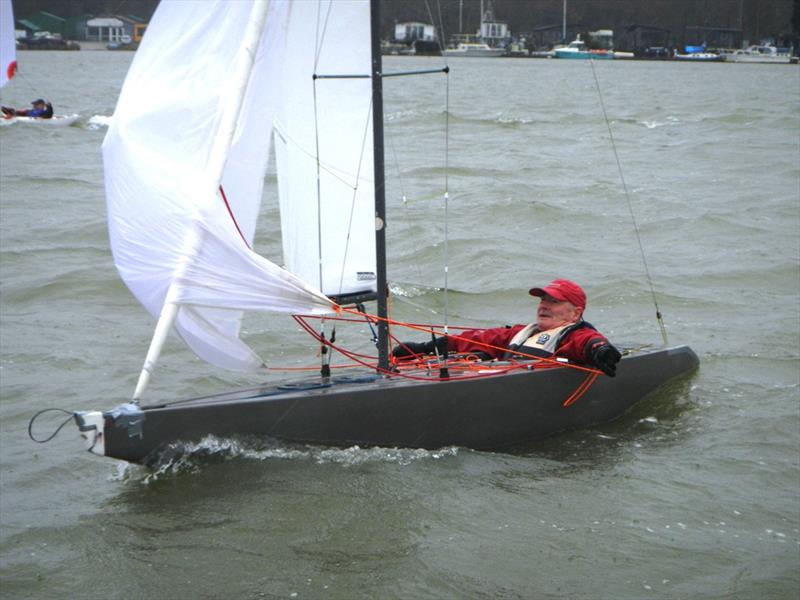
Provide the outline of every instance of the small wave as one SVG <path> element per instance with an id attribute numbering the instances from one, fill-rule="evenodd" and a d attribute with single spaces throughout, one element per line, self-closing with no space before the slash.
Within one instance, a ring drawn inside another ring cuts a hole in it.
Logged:
<path id="1" fill-rule="evenodd" d="M 507 117 L 502 112 L 491 115 L 470 115 L 456 114 L 450 111 L 449 118 L 451 125 L 463 125 L 495 127 L 499 124 L 509 126 L 519 124 L 519 120 Z"/>
<path id="2" fill-rule="evenodd" d="M 405 298 L 411 298 L 424 296 L 432 292 L 439 292 L 441 288 L 420 286 L 411 284 L 404 284 L 402 285 L 394 283 L 390 285 L 390 291 L 392 295 Z"/>
<path id="3" fill-rule="evenodd" d="M 533 123 L 535 121 L 531 118 L 519 117 L 512 117 L 501 114 L 496 119 L 496 123 L 503 125 L 525 125 Z"/>
<path id="4" fill-rule="evenodd" d="M 320 464 L 336 464 L 349 467 L 372 463 L 392 463 L 405 466 L 417 461 L 452 457 L 458 455 L 458 447 L 447 447 L 436 450 L 376 447 L 364 448 L 357 446 L 346 448 L 336 448 L 306 445 L 294 445 L 275 442 L 266 446 L 264 440 L 255 438 L 245 439 L 223 438 L 210 435 L 196 443 L 176 442 L 163 451 L 153 469 L 147 472 L 141 480 L 146 486 L 163 478 L 182 474 L 199 472 L 203 464 L 234 459 L 263 461 L 270 460 L 289 460 L 310 461 Z M 117 470 L 115 478 L 135 477 L 134 471 L 130 469 Z"/>
<path id="5" fill-rule="evenodd" d="M 87 125 L 87 129 L 95 130 L 99 129 L 103 127 L 109 127 L 113 120 L 113 116 L 95 115 L 88 120 Z"/>
<path id="6" fill-rule="evenodd" d="M 673 126 L 679 124 L 679 120 L 675 117 L 669 117 L 664 121 L 659 121 L 655 120 L 647 121 L 647 120 L 638 122 L 643 125 L 649 129 L 654 129 L 667 126 Z"/>
<path id="7" fill-rule="evenodd" d="M 411 109 L 407 110 L 403 110 L 385 114 L 383 119 L 387 122 L 410 120 L 417 118 L 418 116 L 422 114 L 420 111 Z"/>

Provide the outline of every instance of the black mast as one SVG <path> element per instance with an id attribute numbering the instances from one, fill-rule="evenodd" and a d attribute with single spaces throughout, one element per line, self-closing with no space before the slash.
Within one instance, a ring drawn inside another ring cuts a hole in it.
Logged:
<path id="1" fill-rule="evenodd" d="M 374 174 L 375 200 L 377 292 L 378 340 L 378 370 L 389 370 L 387 307 L 386 251 L 385 236 L 385 190 L 383 118 L 381 41 L 380 0 L 370 0 L 371 15 L 372 97 Z"/>

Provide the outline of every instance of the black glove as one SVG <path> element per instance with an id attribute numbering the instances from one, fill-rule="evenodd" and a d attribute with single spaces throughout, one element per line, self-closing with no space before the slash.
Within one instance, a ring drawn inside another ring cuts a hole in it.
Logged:
<path id="1" fill-rule="evenodd" d="M 604 343 L 591 348 L 591 360 L 593 365 L 610 377 L 616 376 L 616 366 L 621 358 L 621 354 L 613 345 Z"/>
<path id="2" fill-rule="evenodd" d="M 430 341 L 421 343 L 413 342 L 403 342 L 397 346 L 392 351 L 392 355 L 396 358 L 404 357 L 419 354 L 433 354 L 436 350 L 440 354 L 444 353 L 447 347 L 447 337 L 440 337 Z"/>

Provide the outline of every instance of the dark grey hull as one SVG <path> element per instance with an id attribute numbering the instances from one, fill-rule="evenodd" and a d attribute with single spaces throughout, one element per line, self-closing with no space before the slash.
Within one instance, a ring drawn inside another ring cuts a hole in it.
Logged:
<path id="1" fill-rule="evenodd" d="M 157 406 L 142 407 L 143 419 L 124 417 L 115 420 L 111 411 L 104 413 L 104 455 L 131 462 L 151 463 L 167 445 L 180 441 L 195 442 L 210 434 L 217 436 L 258 435 L 283 441 L 338 446 L 374 446 L 436 449 L 450 445 L 478 449 L 498 449 L 540 439 L 562 431 L 613 420 L 663 384 L 692 371 L 700 364 L 693 350 L 684 346 L 629 355 L 621 361 L 616 378 L 600 376 L 584 395 L 568 408 L 562 405 L 586 378 L 586 372 L 565 368 L 518 371 L 480 379 L 437 381 L 415 381 L 400 377 L 388 378 L 366 375 L 360 378 L 335 377 L 326 385 L 319 378 L 292 385 L 244 389 Z"/>

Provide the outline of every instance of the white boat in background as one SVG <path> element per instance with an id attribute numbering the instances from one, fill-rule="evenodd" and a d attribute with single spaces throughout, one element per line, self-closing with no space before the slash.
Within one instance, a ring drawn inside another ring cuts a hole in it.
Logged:
<path id="1" fill-rule="evenodd" d="M 676 52 L 672 57 L 676 60 L 695 62 L 712 62 L 725 60 L 721 54 L 707 51 L 705 43 L 699 45 L 686 45 L 684 49 L 684 53 L 680 53 Z"/>
<path id="2" fill-rule="evenodd" d="M 485 43 L 479 42 L 463 42 L 458 44 L 455 48 L 449 48 L 444 51 L 444 54 L 449 57 L 463 56 L 464 57 L 501 57 L 505 55 L 505 50 L 501 48 L 494 48 Z"/>
<path id="3" fill-rule="evenodd" d="M 676 54 L 672 57 L 677 60 L 696 62 L 715 62 L 723 60 L 723 56 L 715 53 L 703 52 L 693 52 L 695 53 L 681 54 Z"/>
<path id="4" fill-rule="evenodd" d="M 7 126 L 17 123 L 39 125 L 37 126 L 53 127 L 68 126 L 73 124 L 79 119 L 80 115 L 75 114 L 69 115 L 55 115 L 51 118 L 20 116 L 12 116 L 0 118 L 0 126 Z"/>
<path id="5" fill-rule="evenodd" d="M 753 45 L 745 49 L 741 49 L 724 55 L 724 60 L 728 62 L 757 63 L 790 64 L 792 57 L 788 49 L 780 49 L 771 45 Z"/>
<path id="6" fill-rule="evenodd" d="M 499 57 L 511 55 L 506 47 L 511 40 L 506 23 L 495 20 L 494 13 L 491 0 L 488 3 L 488 7 L 484 11 L 484 2 L 481 0 L 480 11 L 480 26 L 475 34 L 458 34 L 454 35 L 448 47 L 443 51 L 443 55 L 450 57 Z"/>

